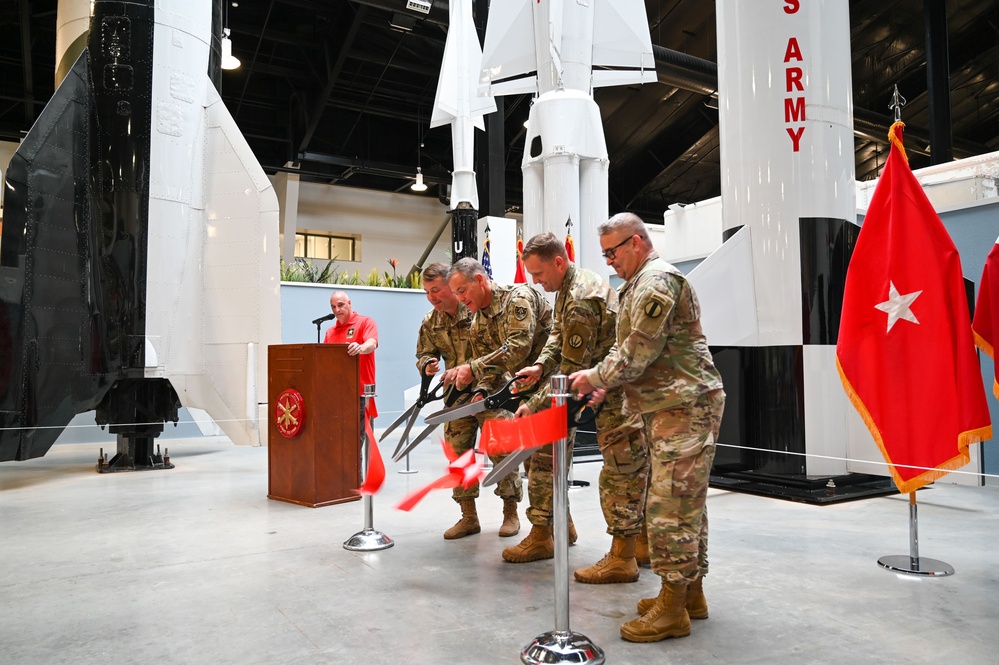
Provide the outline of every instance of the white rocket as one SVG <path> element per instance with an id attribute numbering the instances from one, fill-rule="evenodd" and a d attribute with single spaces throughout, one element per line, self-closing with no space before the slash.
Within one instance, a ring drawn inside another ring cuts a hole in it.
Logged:
<path id="1" fill-rule="evenodd" d="M 843 393 L 835 365 L 835 348 L 846 268 L 859 228 L 856 224 L 854 152 L 849 6 L 839 1 L 752 3 L 737 0 L 718 0 L 719 98 L 724 244 L 689 274 L 702 305 L 702 324 L 724 378 L 727 394 L 726 421 L 733 426 L 726 441 L 744 446 L 755 470 L 787 475 L 837 475 L 851 470 L 844 459 L 873 458 L 877 453 L 864 426 Z"/>
<path id="2" fill-rule="evenodd" d="M 280 341 L 278 203 L 270 184 L 209 79 L 210 56 L 221 27 L 213 24 L 213 0 L 121 2 L 95 1 L 88 45 L 20 146 L 9 167 L 0 274 L 0 337 L 8 338 L 0 358 L 0 461 L 42 456 L 74 414 L 97 408 L 98 418 L 121 436 L 149 443 L 181 406 L 205 409 L 234 443 L 260 444 L 259 414 L 266 390 L 265 345 Z"/>
<path id="3" fill-rule="evenodd" d="M 512 0 L 491 3 L 482 62 L 481 84 L 493 95 L 528 93 L 536 95 L 529 114 L 523 163 L 524 237 L 548 230 L 560 236 L 569 218 L 577 225 L 577 262 L 606 276 L 607 267 L 601 256 L 595 227 L 608 219 L 608 158 L 599 109 L 591 94 L 596 87 L 652 82 L 657 80 L 645 7 L 643 0 Z"/>
<path id="4" fill-rule="evenodd" d="M 452 187 L 450 194 L 450 208 L 455 211 L 462 202 L 477 210 L 479 206 L 474 167 L 474 128 L 484 130 L 483 115 L 497 111 L 493 97 L 478 95 L 478 76 L 482 53 L 471 12 L 471 0 L 450 0 L 449 5 L 449 26 L 430 128 L 451 124 L 453 156 Z"/>

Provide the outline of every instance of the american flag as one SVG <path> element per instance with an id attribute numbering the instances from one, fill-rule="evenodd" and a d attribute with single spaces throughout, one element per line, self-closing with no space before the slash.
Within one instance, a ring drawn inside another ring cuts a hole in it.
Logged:
<path id="1" fill-rule="evenodd" d="M 482 258 L 482 264 L 485 269 L 488 276 L 492 279 L 491 258 L 490 243 L 491 243 L 487 230 L 484 244 Z"/>

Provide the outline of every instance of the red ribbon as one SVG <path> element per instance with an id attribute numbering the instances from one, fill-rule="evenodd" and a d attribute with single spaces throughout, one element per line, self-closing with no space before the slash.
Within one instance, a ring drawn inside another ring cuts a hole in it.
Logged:
<path id="1" fill-rule="evenodd" d="M 475 452 L 472 448 L 456 459 L 451 457 L 453 451 L 447 443 L 443 442 L 446 454 L 451 450 L 450 461 L 446 474 L 420 489 L 408 494 L 396 507 L 400 510 L 409 512 L 427 495 L 434 489 L 445 489 L 459 487 L 468 488 L 480 480 L 485 475 L 481 464 L 475 456 Z"/>
<path id="2" fill-rule="evenodd" d="M 538 447 L 567 437 L 567 410 L 564 405 L 559 407 L 553 407 L 526 417 L 510 419 L 494 419 L 486 420 L 482 429 L 481 439 L 484 449 L 489 455 L 508 454 L 518 450 Z"/>
<path id="3" fill-rule="evenodd" d="M 374 495 L 381 487 L 385 478 L 385 466 L 376 441 L 372 431 L 370 419 L 365 415 L 364 423 L 366 439 L 368 443 L 368 465 L 365 476 L 364 482 L 360 488 L 354 491 L 361 495 Z"/>

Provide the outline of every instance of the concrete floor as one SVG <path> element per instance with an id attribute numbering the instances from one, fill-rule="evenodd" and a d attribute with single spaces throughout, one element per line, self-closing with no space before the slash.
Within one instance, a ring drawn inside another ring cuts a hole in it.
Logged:
<path id="1" fill-rule="evenodd" d="M 375 527 L 395 539 L 395 547 L 376 553 L 349 552 L 341 544 L 363 526 L 362 502 L 312 509 L 267 499 L 267 449 L 239 448 L 218 437 L 169 443 L 174 470 L 100 476 L 93 471 L 97 445 L 57 445 L 45 458 L 0 466 L 0 662 L 16 664 L 97 663 L 337 664 L 518 663 L 520 650 L 536 636 L 554 628 L 552 561 L 513 565 L 500 560 L 500 550 L 519 539 L 498 539 L 502 502 L 489 492 L 478 502 L 484 533 L 449 543 L 440 536 L 459 513 L 447 490 L 433 493 L 410 514 L 392 508 L 404 494 L 438 477 L 445 464 L 438 447 L 424 443 L 410 459 L 416 474 L 402 475 L 390 464 L 386 485 L 375 499 Z M 695 623 L 690 637 L 641 646 L 620 640 L 619 624 L 634 617 L 635 600 L 658 589 L 658 580 L 646 568 L 637 584 L 590 586 L 570 582 L 571 626 L 603 649 L 610 664 L 678 663 L 841 664 L 948 663 L 954 665 L 999 663 L 999 568 L 992 559 L 999 543 L 999 490 L 939 484 L 919 493 L 921 554 L 949 562 L 958 572 L 950 578 L 914 578 L 890 573 L 875 565 L 879 555 L 908 553 L 907 502 L 899 496 L 821 507 L 713 490 L 710 497 L 712 573 L 704 583 L 712 617 Z M 569 494 L 580 542 L 569 550 L 570 569 L 595 562 L 609 547 L 595 487 L 599 464 L 576 464 L 574 477 L 595 483 Z"/>

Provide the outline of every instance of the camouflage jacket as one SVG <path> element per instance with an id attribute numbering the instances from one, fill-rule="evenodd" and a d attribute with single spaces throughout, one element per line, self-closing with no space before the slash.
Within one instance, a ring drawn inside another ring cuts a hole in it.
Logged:
<path id="1" fill-rule="evenodd" d="M 562 283 L 556 295 L 552 330 L 543 349 L 535 362 L 543 366 L 543 376 L 541 380 L 545 382 L 527 403 L 534 413 L 550 406 L 550 389 L 546 377 L 554 373 L 569 375 L 573 372 L 591 367 L 602 359 L 614 344 L 618 297 L 616 291 L 596 273 L 570 264 Z M 616 401 L 620 407 L 620 394 Z"/>
<path id="2" fill-rule="evenodd" d="M 471 326 L 471 347 L 473 359 L 469 364 L 476 382 L 475 389 L 494 394 L 515 371 L 525 366 L 533 364 L 547 340 L 552 324 L 551 309 L 544 297 L 536 290 L 525 284 L 507 286 L 491 282 L 492 300 L 488 307 L 475 313 Z"/>
<path id="3" fill-rule="evenodd" d="M 463 304 L 459 303 L 456 315 L 452 317 L 446 313 L 432 310 L 424 317 L 419 330 L 416 350 L 417 369 L 422 372 L 423 365 L 432 360 L 443 359 L 445 368 L 451 369 L 466 362 L 471 358 L 470 341 L 471 313 Z"/>
<path id="4" fill-rule="evenodd" d="M 683 275 L 674 267 L 652 252 L 633 277 L 621 286 L 615 345 L 601 363 L 587 374 L 594 387 L 624 386 L 627 411 L 646 413 L 688 404 L 704 393 L 722 388 L 721 378 L 715 366 L 700 324 L 700 310 L 696 295 Z"/>

